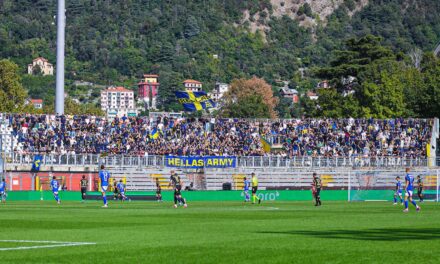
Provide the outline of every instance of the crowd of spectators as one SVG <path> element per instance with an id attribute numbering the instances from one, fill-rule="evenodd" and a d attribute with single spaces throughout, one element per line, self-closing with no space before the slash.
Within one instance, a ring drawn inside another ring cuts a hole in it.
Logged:
<path id="1" fill-rule="evenodd" d="M 358 156 L 392 156 L 421 157 L 426 156 L 426 148 L 431 139 L 432 120 L 398 118 L 385 120 L 367 119 L 297 119 L 264 121 L 254 120 L 222 119 L 201 119 L 161 117 L 153 119 L 146 117 L 117 117 L 111 120 L 93 116 L 66 116 L 18 114 L 3 114 L 1 118 L 2 126 L 6 126 L 15 139 L 14 152 L 27 153 L 80 154 L 78 153 L 140 155 L 177 155 L 188 156 L 192 155 L 213 156 L 252 156 L 275 155 L 288 157 L 299 156 L 323 156 L 327 157 Z M 272 153 L 265 152 L 261 142 L 261 136 L 273 145 Z"/>

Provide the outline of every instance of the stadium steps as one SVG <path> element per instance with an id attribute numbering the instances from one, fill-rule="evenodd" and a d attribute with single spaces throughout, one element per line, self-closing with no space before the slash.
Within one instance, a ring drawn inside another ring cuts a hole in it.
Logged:
<path id="1" fill-rule="evenodd" d="M 156 180 L 159 179 L 159 184 L 163 191 L 164 190 L 169 190 L 173 189 L 169 186 L 169 181 L 167 177 L 166 177 L 162 174 L 150 174 L 151 177 L 153 181 L 153 183 L 156 183 Z"/>

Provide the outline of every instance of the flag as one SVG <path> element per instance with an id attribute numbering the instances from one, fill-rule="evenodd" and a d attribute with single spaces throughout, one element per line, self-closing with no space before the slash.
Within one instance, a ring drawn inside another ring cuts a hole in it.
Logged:
<path id="1" fill-rule="evenodd" d="M 208 96 L 206 92 L 202 91 L 198 92 L 184 91 L 176 91 L 175 93 L 180 103 L 184 106 L 185 110 L 192 111 L 198 111 L 204 109 L 211 108 L 216 106 L 215 102 Z"/>
<path id="2" fill-rule="evenodd" d="M 271 150 L 271 146 L 269 142 L 267 141 L 266 140 L 261 134 L 260 136 L 260 140 L 264 151 L 266 152 L 270 152 Z"/>
<path id="3" fill-rule="evenodd" d="M 32 171 L 39 171 L 41 166 L 41 164 L 42 156 L 37 154 L 37 155 L 34 156 L 34 160 L 32 164 Z"/>
<path id="4" fill-rule="evenodd" d="M 154 128 L 150 133 L 150 138 L 153 139 L 157 139 L 159 136 L 159 130 L 158 132 L 157 128 Z"/>

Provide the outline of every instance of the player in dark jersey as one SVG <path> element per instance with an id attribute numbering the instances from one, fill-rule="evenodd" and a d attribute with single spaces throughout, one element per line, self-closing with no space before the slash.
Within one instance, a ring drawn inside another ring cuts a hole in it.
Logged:
<path id="1" fill-rule="evenodd" d="M 160 185 L 159 178 L 156 178 L 156 198 L 157 202 L 162 202 L 162 197 L 161 192 L 162 190 Z"/>
<path id="2" fill-rule="evenodd" d="M 182 182 L 179 176 L 173 171 L 171 171 L 170 181 L 169 186 L 172 186 L 174 190 L 174 207 L 177 208 L 177 202 L 179 202 L 179 204 L 183 204 L 183 205 L 186 209 L 187 205 L 186 200 L 182 197 L 181 192 L 182 186 Z"/>
<path id="3" fill-rule="evenodd" d="M 81 180 L 80 183 L 81 192 L 82 198 L 82 202 L 84 202 L 86 197 L 86 193 L 88 184 L 88 180 L 85 177 L 85 175 L 83 175 Z"/>
<path id="4" fill-rule="evenodd" d="M 119 191 L 117 187 L 117 183 L 116 179 L 113 179 L 113 199 L 116 200 L 119 198 Z"/>
<path id="5" fill-rule="evenodd" d="M 423 200 L 423 180 L 422 180 L 420 175 L 418 175 L 417 178 L 418 189 L 418 193 L 419 201 L 422 202 L 423 202 L 424 198 Z"/>
<path id="6" fill-rule="evenodd" d="M 321 180 L 317 175 L 316 173 L 313 173 L 313 185 L 315 188 L 315 206 L 321 206 L 320 193 L 322 186 Z"/>

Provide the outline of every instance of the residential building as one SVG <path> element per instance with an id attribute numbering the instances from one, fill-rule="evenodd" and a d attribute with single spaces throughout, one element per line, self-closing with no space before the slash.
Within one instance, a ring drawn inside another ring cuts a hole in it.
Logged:
<path id="1" fill-rule="evenodd" d="M 224 83 L 216 82 L 214 89 L 209 93 L 207 94 L 216 102 L 218 102 L 224 95 L 229 89 L 229 84 Z"/>
<path id="2" fill-rule="evenodd" d="M 41 99 L 31 99 L 29 100 L 31 104 L 32 104 L 35 109 L 42 109 L 43 107 L 43 100 Z"/>
<path id="3" fill-rule="evenodd" d="M 138 84 L 138 101 L 144 104 L 146 109 L 157 109 L 157 97 L 160 84 L 158 81 L 159 76 L 155 74 L 145 74 L 141 80 Z"/>
<path id="4" fill-rule="evenodd" d="M 284 87 L 279 90 L 281 96 L 285 97 L 283 98 L 288 98 L 292 100 L 293 103 L 298 103 L 299 99 L 298 92 L 296 89 L 292 89 L 288 87 Z"/>
<path id="5" fill-rule="evenodd" d="M 326 89 L 331 88 L 330 85 L 329 81 L 328 80 L 324 80 L 318 83 L 316 88 L 321 89 L 319 88 Z"/>
<path id="6" fill-rule="evenodd" d="M 186 91 L 197 92 L 202 90 L 202 83 L 196 80 L 186 79 L 188 80 L 183 81 L 184 86 Z"/>
<path id="7" fill-rule="evenodd" d="M 306 94 L 307 97 L 309 97 L 309 99 L 314 100 L 316 100 L 320 97 L 313 91 L 308 91 Z"/>
<path id="8" fill-rule="evenodd" d="M 121 117 L 125 115 L 126 116 L 137 116 L 137 111 L 135 107 L 134 100 L 134 92 L 123 87 L 109 87 L 109 88 L 101 92 L 101 109 L 106 112 L 108 117 L 112 117 L 117 116 Z"/>
<path id="9" fill-rule="evenodd" d="M 42 57 L 37 57 L 39 58 L 34 59 L 32 63 L 33 64 L 28 64 L 28 74 L 32 75 L 37 68 L 39 68 L 42 74 L 45 75 L 53 75 L 54 71 L 54 68 L 52 64 L 48 62 L 48 60 Z"/>

